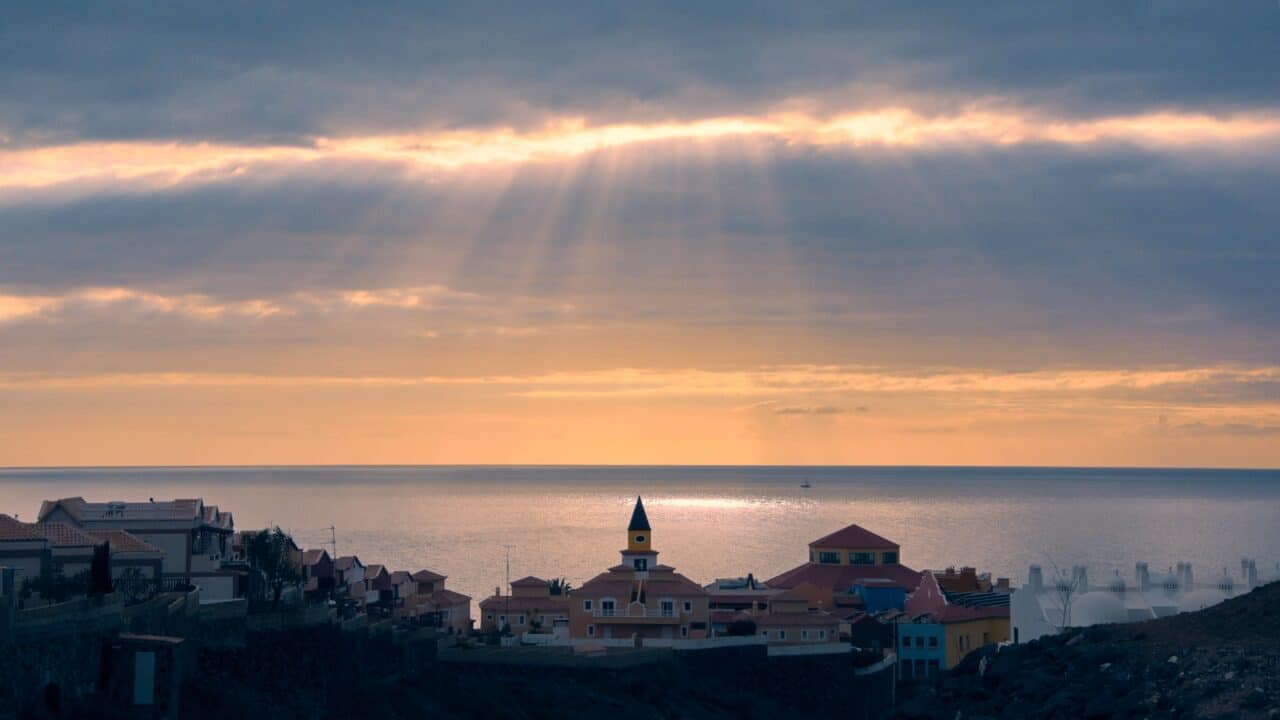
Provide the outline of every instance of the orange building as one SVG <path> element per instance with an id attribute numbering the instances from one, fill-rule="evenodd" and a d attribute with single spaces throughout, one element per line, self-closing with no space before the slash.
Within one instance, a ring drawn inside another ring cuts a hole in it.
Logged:
<path id="1" fill-rule="evenodd" d="M 657 563 L 658 552 L 652 549 L 651 529 L 641 498 L 637 499 L 627 531 L 627 547 L 621 551 L 621 563 L 596 576 L 572 592 L 570 600 L 570 637 L 576 641 L 596 640 L 705 638 L 708 634 L 708 596 L 702 586 L 675 572 L 675 568 Z"/>
<path id="2" fill-rule="evenodd" d="M 872 586 L 895 589 L 909 595 L 918 585 L 922 574 L 900 564 L 900 545 L 854 524 L 840 530 L 809 543 L 809 561 L 766 581 L 767 587 L 794 590 L 806 597 L 815 608 L 836 612 L 865 608 L 865 602 L 854 586 Z"/>
<path id="3" fill-rule="evenodd" d="M 480 631 L 486 633 L 508 627 L 516 635 L 528 632 L 552 633 L 557 621 L 568 622 L 570 597 L 564 594 L 552 594 L 550 581 L 530 576 L 511 582 L 511 595 L 503 595 L 498 592 L 480 602 L 481 618 Z"/>

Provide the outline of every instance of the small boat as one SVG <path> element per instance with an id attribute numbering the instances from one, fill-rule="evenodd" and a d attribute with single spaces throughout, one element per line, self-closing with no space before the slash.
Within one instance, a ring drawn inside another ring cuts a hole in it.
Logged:
<path id="1" fill-rule="evenodd" d="M 806 479 L 800 484 L 800 488 L 804 489 L 808 489 L 812 487 L 808 479 Z"/>

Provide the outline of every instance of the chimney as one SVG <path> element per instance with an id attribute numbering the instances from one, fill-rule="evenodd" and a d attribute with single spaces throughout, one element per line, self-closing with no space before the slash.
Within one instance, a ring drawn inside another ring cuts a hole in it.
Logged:
<path id="1" fill-rule="evenodd" d="M 1135 566 L 1135 579 L 1138 589 L 1142 591 L 1148 590 L 1150 586 L 1148 564 L 1145 562 L 1138 562 Z"/>
<path id="2" fill-rule="evenodd" d="M 1033 593 L 1040 593 L 1043 589 L 1043 576 L 1041 567 L 1038 565 L 1031 565 L 1029 572 L 1028 583 Z"/>
<path id="3" fill-rule="evenodd" d="M 1076 565 L 1073 569 L 1073 581 L 1076 587 L 1076 592 L 1083 593 L 1089 591 L 1086 566 L 1081 565 Z"/>
<path id="4" fill-rule="evenodd" d="M 1010 582 L 1009 578 L 997 578 L 996 583 L 996 591 L 1006 593 L 1010 591 Z"/>

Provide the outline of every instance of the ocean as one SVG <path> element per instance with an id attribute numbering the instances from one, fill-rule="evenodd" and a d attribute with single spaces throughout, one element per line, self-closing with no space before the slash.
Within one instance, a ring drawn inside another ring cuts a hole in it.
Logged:
<path id="1" fill-rule="evenodd" d="M 565 577 L 575 586 L 617 562 L 635 495 L 643 495 L 660 560 L 699 582 L 751 573 L 764 579 L 807 560 L 807 542 L 854 522 L 901 544 L 901 562 L 915 569 L 970 565 L 1020 584 L 1032 563 L 1064 568 L 1083 562 L 1094 580 L 1118 571 L 1130 578 L 1135 561 L 1147 561 L 1155 571 L 1185 560 L 1193 563 L 1198 579 L 1218 576 L 1225 569 L 1238 576 L 1241 557 L 1257 558 L 1259 570 L 1280 564 L 1280 470 L 1240 470 L 918 467 L 699 467 L 337 466 L 312 467 L 0 469 L 0 512 L 34 521 L 42 499 L 79 495 L 95 501 L 199 496 L 233 513 L 238 530 L 276 524 L 291 532 L 304 547 L 325 547 L 336 536 L 337 552 L 410 572 L 426 567 L 449 576 L 447 586 L 480 600 L 505 583 L 508 557 L 511 576 Z"/>

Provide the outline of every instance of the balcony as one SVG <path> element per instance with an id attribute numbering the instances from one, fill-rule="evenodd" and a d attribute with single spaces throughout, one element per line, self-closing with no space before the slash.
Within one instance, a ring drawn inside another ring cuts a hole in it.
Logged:
<path id="1" fill-rule="evenodd" d="M 679 613 L 674 610 L 648 609 L 643 606 L 634 605 L 628 607 L 611 609 L 603 608 L 594 609 L 591 616 L 598 621 L 607 622 L 613 621 L 622 622 L 669 623 L 675 624 L 679 622 Z"/>

